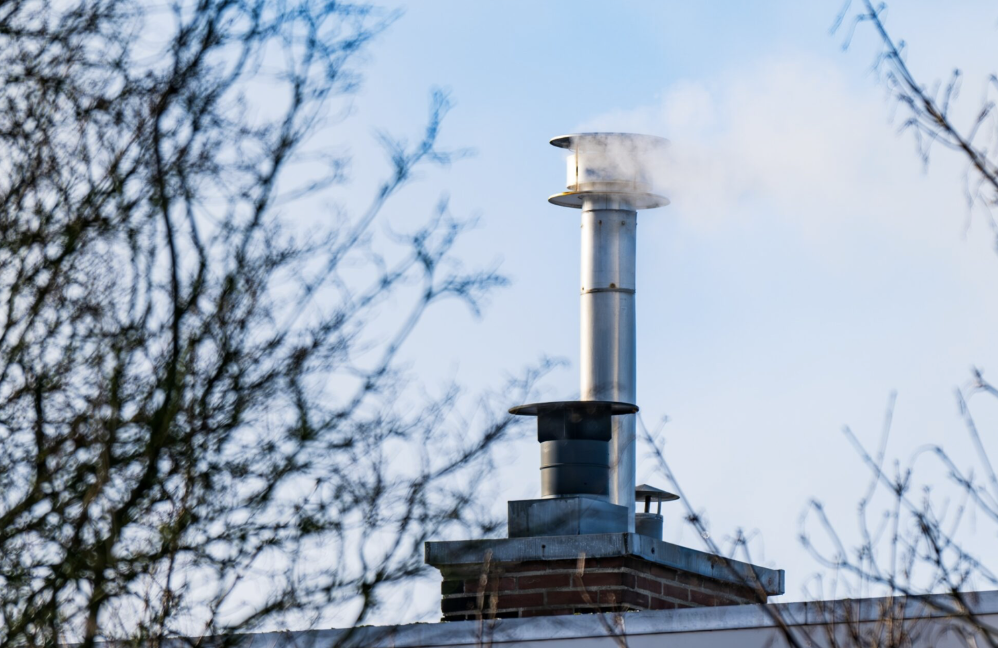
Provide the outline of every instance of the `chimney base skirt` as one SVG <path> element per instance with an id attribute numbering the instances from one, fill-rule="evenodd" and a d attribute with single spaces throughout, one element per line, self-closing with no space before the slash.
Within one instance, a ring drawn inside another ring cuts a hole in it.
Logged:
<path id="1" fill-rule="evenodd" d="M 508 537 L 515 538 L 550 536 L 572 536 L 624 532 L 627 528 L 627 509 L 599 498 L 582 496 L 571 496 L 542 499 L 512 501 L 508 502 Z"/>

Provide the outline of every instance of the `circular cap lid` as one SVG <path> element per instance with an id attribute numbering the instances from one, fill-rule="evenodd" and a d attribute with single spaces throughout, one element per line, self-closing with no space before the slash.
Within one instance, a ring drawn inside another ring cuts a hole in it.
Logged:
<path id="1" fill-rule="evenodd" d="M 670 143 L 667 139 L 653 135 L 618 132 L 590 132 L 569 134 L 555 137 L 548 141 L 551 145 L 561 148 L 570 149 L 587 140 L 594 142 L 607 141 L 627 141 L 644 146 L 665 146 Z"/>
<path id="2" fill-rule="evenodd" d="M 633 414 L 639 411 L 638 406 L 622 402 L 608 401 L 561 401 L 527 404 L 511 408 L 507 411 L 513 415 L 536 416 L 558 410 L 569 410 L 586 411 L 609 406 L 611 415 Z"/>
<path id="3" fill-rule="evenodd" d="M 634 193 L 603 191 L 582 191 L 578 192 L 564 192 L 550 196 L 547 200 L 552 204 L 565 207 L 582 208 L 586 196 L 615 196 L 619 195 L 622 201 L 628 203 L 635 209 L 653 209 L 671 204 L 669 199 L 663 196 L 651 193 Z"/>
<path id="4" fill-rule="evenodd" d="M 677 495 L 646 484 L 642 484 L 636 487 L 635 495 L 637 501 L 653 501 L 660 502 L 673 501 L 681 498 Z"/>

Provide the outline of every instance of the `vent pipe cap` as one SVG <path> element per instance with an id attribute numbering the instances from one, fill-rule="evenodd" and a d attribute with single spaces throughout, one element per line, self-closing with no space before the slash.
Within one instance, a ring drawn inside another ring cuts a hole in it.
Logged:
<path id="1" fill-rule="evenodd" d="M 678 495 L 663 490 L 646 484 L 642 484 L 636 487 L 635 494 L 635 501 L 638 502 L 644 501 L 645 505 L 644 513 L 650 513 L 650 506 L 653 501 L 658 503 L 658 509 L 657 514 L 661 514 L 661 503 L 681 499 Z"/>
<path id="2" fill-rule="evenodd" d="M 663 179 L 664 153 L 669 141 L 656 136 L 625 133 L 579 133 L 556 137 L 550 140 L 551 145 L 569 150 L 567 161 L 567 191 L 550 197 L 548 201 L 559 206 L 582 208 L 586 202 L 596 198 L 608 199 L 629 209 L 651 209 L 669 204 L 669 200 L 656 192 Z"/>
<path id="3" fill-rule="evenodd" d="M 642 484 L 636 487 L 635 494 L 636 502 L 644 501 L 644 512 L 635 512 L 635 531 L 640 535 L 652 537 L 658 540 L 662 539 L 664 520 L 661 514 L 661 506 L 662 502 L 678 500 L 680 496 L 646 484 Z M 649 511 L 652 500 L 658 503 L 656 514 Z"/>
<path id="4" fill-rule="evenodd" d="M 524 416 L 537 416 L 558 411 L 570 411 L 582 414 L 592 414 L 601 410 L 608 409 L 611 416 L 637 413 L 639 409 L 637 405 L 622 402 L 610 401 L 586 400 L 588 401 L 558 401 L 527 404 L 513 407 L 508 410 L 509 414 Z"/>

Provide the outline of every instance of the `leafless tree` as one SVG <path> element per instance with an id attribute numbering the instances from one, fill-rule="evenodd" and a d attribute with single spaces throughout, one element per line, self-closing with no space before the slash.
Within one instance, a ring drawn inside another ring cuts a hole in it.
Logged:
<path id="1" fill-rule="evenodd" d="M 961 156 L 968 163 L 964 189 L 969 207 L 981 206 L 995 238 L 995 247 L 998 252 L 998 225 L 993 214 L 998 202 L 998 119 L 994 96 L 998 88 L 998 76 L 993 71 L 986 80 L 980 105 L 964 128 L 955 121 L 952 112 L 960 92 L 963 76 L 959 68 L 955 68 L 946 83 L 925 84 L 913 74 L 905 60 L 906 42 L 896 40 L 889 34 L 884 21 L 888 5 L 881 3 L 876 6 L 869 0 L 862 0 L 860 9 L 854 12 L 852 0 L 847 0 L 832 27 L 832 33 L 845 32 L 843 47 L 848 48 L 857 29 L 862 25 L 871 25 L 881 45 L 881 49 L 873 64 L 873 69 L 899 110 L 900 130 L 913 136 L 918 156 L 927 165 L 934 147 L 940 146 Z"/>
<path id="2" fill-rule="evenodd" d="M 957 396 L 968 432 L 976 448 L 976 470 L 961 469 L 941 445 L 920 448 L 906 466 L 896 461 L 892 470 L 885 467 L 894 403 L 892 394 L 878 448 L 871 453 L 848 427 L 844 431 L 869 473 L 868 487 L 858 506 L 859 543 L 852 546 L 818 500 L 811 499 L 800 518 L 800 541 L 822 567 L 807 595 L 824 622 L 792 618 L 782 607 L 763 605 L 787 646 L 869 647 L 900 648 L 915 645 L 930 645 L 943 634 L 959 637 L 966 646 L 998 645 L 998 629 L 975 613 L 976 590 L 995 589 L 998 579 L 989 567 L 992 556 L 975 554 L 966 539 L 966 526 L 976 520 L 976 531 L 992 538 L 998 533 L 998 480 L 962 391 Z M 702 512 L 682 493 L 687 521 L 701 538 L 705 549 L 723 560 L 738 559 L 752 563 L 751 538 L 739 528 L 723 545 L 714 538 Z M 662 451 L 661 435 L 650 432 L 642 423 L 643 437 L 664 476 L 680 494 L 682 490 Z M 934 487 L 919 478 L 920 473 L 937 474 L 924 461 L 937 462 L 956 488 Z M 998 397 L 998 390 L 982 380 L 969 388 L 969 393 Z M 750 576 L 741 578 L 744 586 L 759 587 Z M 940 614 L 944 617 L 928 622 L 923 614 Z M 953 491 L 963 497 L 955 505 L 952 501 Z"/>
<path id="3" fill-rule="evenodd" d="M 831 586 L 826 590 L 818 580 L 819 591 L 844 591 L 851 597 L 879 595 L 903 601 L 915 596 L 935 610 L 947 613 L 959 634 L 985 641 L 987 645 L 998 646 L 998 630 L 979 619 L 974 612 L 974 591 L 996 589 L 998 578 L 991 568 L 992 556 L 975 552 L 968 541 L 968 526 L 973 525 L 975 533 L 993 538 L 998 532 L 998 485 L 992 460 L 983 444 L 967 400 L 967 394 L 998 395 L 994 388 L 979 376 L 977 383 L 955 394 L 966 430 L 976 451 L 972 468 L 962 468 L 941 443 L 918 449 L 906 464 L 895 460 L 892 467 L 886 466 L 894 402 L 892 394 L 877 450 L 873 451 L 863 445 L 849 427 L 843 430 L 866 467 L 870 478 L 866 492 L 858 506 L 859 543 L 850 547 L 817 500 L 812 500 L 801 517 L 801 542 L 827 571 Z M 903 604 L 885 609 L 884 614 L 900 632 L 883 645 L 905 645 L 905 636 L 914 632 L 905 629 Z M 946 474 L 951 485 L 928 482 L 925 475 Z"/>
<path id="4" fill-rule="evenodd" d="M 487 532 L 492 523 L 475 501 L 481 473 L 488 468 L 492 447 L 511 430 L 510 419 L 485 396 L 468 404 L 455 386 L 433 397 L 409 388 L 399 351 L 427 309 L 444 299 L 459 299 L 477 314 L 484 298 L 505 280 L 491 268 L 464 270 L 451 250 L 470 223 L 452 216 L 445 201 L 422 215 L 382 226 L 383 211 L 421 166 L 447 164 L 455 156 L 437 144 L 447 96 L 435 92 L 425 133 L 413 143 L 382 136 L 391 163 L 388 174 L 360 215 L 321 207 L 344 189 L 347 159 L 327 143 L 358 80 L 358 58 L 395 16 L 367 5 L 309 0 L 176 0 L 166 4 L 111 0 L 11 0 L 0 8 L 0 647 L 124 639 L 155 646 L 166 636 L 237 635 L 263 626 L 300 628 L 332 609 L 348 610 L 360 624 L 377 608 L 383 589 L 422 571 L 421 544 L 457 525 Z M 535 370 L 503 388 L 529 391 Z"/>
<path id="5" fill-rule="evenodd" d="M 960 468 L 965 458 L 955 459 L 942 442 L 918 449 L 908 461 L 889 460 L 888 446 L 895 402 L 892 394 L 878 445 L 872 451 L 847 427 L 843 432 L 869 475 L 868 487 L 858 506 L 859 543 L 851 545 L 818 500 L 810 500 L 800 519 L 800 541 L 824 570 L 810 595 L 814 600 L 842 598 L 822 608 L 828 622 L 803 628 L 771 606 L 767 607 L 788 645 L 863 646 L 903 647 L 913 645 L 930 628 L 907 613 L 916 604 L 948 616 L 943 631 L 963 639 L 965 646 L 998 645 L 998 631 L 974 613 L 974 590 L 998 588 L 992 556 L 973 551 L 966 533 L 972 523 L 978 536 L 998 536 L 998 475 L 970 406 L 972 398 L 998 399 L 998 390 L 975 368 L 970 383 L 955 392 L 956 402 L 974 453 L 970 468 Z M 833 34 L 845 32 L 844 46 L 848 47 L 858 27 L 871 24 L 882 47 L 872 67 L 900 113 L 900 132 L 913 134 L 919 157 L 927 165 L 936 144 L 956 152 L 968 163 L 965 188 L 969 207 L 982 206 L 998 242 L 994 213 L 998 196 L 998 126 L 992 94 L 998 87 L 998 76 L 990 75 L 982 104 L 967 128 L 959 128 L 950 113 L 959 92 L 961 72 L 955 69 L 947 83 L 929 87 L 916 80 L 904 59 L 905 44 L 892 39 L 884 23 L 886 6 L 863 0 L 857 12 L 848 1 L 834 23 Z M 751 561 L 748 537 L 740 529 L 733 534 L 727 552 L 711 536 L 702 513 L 685 498 L 686 517 L 711 553 Z M 643 426 L 643 437 L 662 471 L 676 490 L 682 492 L 661 452 L 661 437 Z M 860 619 L 849 600 L 879 595 L 884 602 L 872 617 Z M 940 473 L 949 485 L 931 481 Z"/>
<path id="6" fill-rule="evenodd" d="M 850 596 L 877 594 L 904 599 L 919 595 L 932 606 L 953 615 L 959 633 L 998 646 L 998 630 L 981 622 L 973 613 L 971 591 L 998 587 L 992 556 L 976 553 L 967 540 L 968 525 L 973 525 L 977 534 L 993 538 L 998 532 L 998 476 L 969 404 L 973 398 L 998 399 L 998 391 L 985 379 L 981 370 L 974 369 L 969 384 L 955 391 L 956 404 L 975 456 L 955 458 L 943 440 L 917 450 L 907 461 L 889 461 L 888 447 L 896 395 L 889 399 L 880 440 L 875 451 L 863 445 L 849 427 L 843 431 L 869 473 L 870 483 L 858 506 L 859 544 L 849 547 L 818 501 L 811 501 L 801 518 L 801 542 L 831 575 L 831 591 L 843 591 Z M 905 61 L 905 42 L 893 39 L 885 25 L 886 5 L 863 0 L 858 11 L 847 1 L 832 27 L 836 34 L 847 24 L 844 46 L 848 47 L 858 27 L 870 25 L 882 47 L 872 67 L 900 111 L 901 133 L 912 133 L 920 159 L 927 165 L 936 144 L 955 152 L 967 162 L 965 190 L 969 206 L 981 205 L 998 243 L 994 212 L 998 198 L 998 159 L 994 154 L 998 133 L 993 93 L 998 87 L 998 76 L 989 75 L 981 104 L 965 129 L 957 126 L 951 112 L 958 97 L 962 74 L 955 68 L 946 84 L 927 85 L 916 78 Z M 881 645 L 904 645 L 904 633 Z M 887 618 L 898 615 L 898 609 L 884 610 Z M 932 481 L 940 474 L 949 484 Z"/>

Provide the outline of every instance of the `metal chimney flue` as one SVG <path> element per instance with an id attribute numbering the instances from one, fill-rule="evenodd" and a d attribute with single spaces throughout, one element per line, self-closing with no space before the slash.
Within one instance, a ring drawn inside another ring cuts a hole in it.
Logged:
<path id="1" fill-rule="evenodd" d="M 635 487 L 636 367 L 635 276 L 637 211 L 666 205 L 669 201 L 655 189 L 663 179 L 665 139 L 650 136 L 614 133 L 585 133 L 554 138 L 550 143 L 568 151 L 567 191 L 549 197 L 551 204 L 581 209 L 581 400 L 534 403 L 510 408 L 510 414 L 535 417 L 540 454 L 540 497 L 507 501 L 507 537 L 426 543 L 426 563 L 441 570 L 441 610 L 445 621 L 478 621 L 511 618 L 766 603 L 767 596 L 784 593 L 784 572 L 722 558 L 664 541 L 661 505 L 679 496 L 645 484 Z"/>
<path id="2" fill-rule="evenodd" d="M 584 133 L 555 137 L 550 144 L 569 150 L 567 191 L 551 196 L 549 202 L 561 206 L 582 209 L 580 399 L 588 401 L 636 402 L 636 376 L 635 271 L 637 211 L 668 205 L 668 199 L 656 193 L 655 171 L 668 140 L 653 136 L 621 133 Z M 635 531 L 636 422 L 634 414 L 613 417 L 610 447 L 610 502 L 628 508 L 628 531 Z"/>

